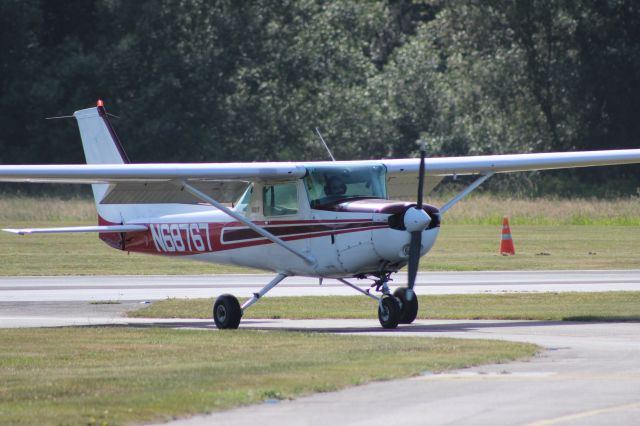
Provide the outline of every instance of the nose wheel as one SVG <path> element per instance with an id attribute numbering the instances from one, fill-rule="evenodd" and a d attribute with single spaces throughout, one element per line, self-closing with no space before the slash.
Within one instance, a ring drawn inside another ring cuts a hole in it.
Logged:
<path id="1" fill-rule="evenodd" d="M 399 301 L 394 296 L 386 294 L 388 295 L 383 295 L 379 302 L 378 311 L 378 318 L 383 328 L 388 329 L 392 329 L 397 328 L 401 317 L 401 307 Z"/>
<path id="2" fill-rule="evenodd" d="M 413 290 L 405 287 L 401 287 L 394 290 L 393 296 L 397 298 L 400 303 L 401 308 L 399 322 L 401 324 L 411 324 L 416 319 L 419 307 L 417 296 Z"/>

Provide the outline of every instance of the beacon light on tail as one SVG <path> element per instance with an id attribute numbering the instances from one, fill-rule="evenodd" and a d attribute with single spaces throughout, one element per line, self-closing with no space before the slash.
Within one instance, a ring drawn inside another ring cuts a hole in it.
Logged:
<path id="1" fill-rule="evenodd" d="M 0 166 L 0 182 L 47 182 L 91 184 L 98 213 L 98 226 L 36 229 L 6 229 L 19 234 L 74 232 L 95 232 L 107 244 L 118 250 L 251 267 L 275 272 L 275 278 L 241 306 L 234 295 L 221 295 L 214 304 L 213 318 L 218 328 L 238 328 L 244 311 L 289 276 L 297 275 L 336 280 L 375 300 L 381 325 L 388 329 L 413 322 L 419 310 L 414 288 L 419 261 L 434 245 L 447 211 L 494 173 L 640 163 L 640 149 L 437 158 L 426 158 L 424 146 L 420 151 L 420 158 L 319 162 L 243 163 L 131 163 L 109 121 L 102 100 L 94 107 L 75 112 L 87 165 L 26 165 Z M 424 203 L 424 195 L 445 175 L 478 175 L 474 182 L 440 208 Z M 409 265 L 408 281 L 392 292 L 389 285 L 392 274 Z M 353 283 L 352 279 L 371 279 L 378 295 Z M 391 201 L 401 194 L 418 194 L 411 202 Z"/>

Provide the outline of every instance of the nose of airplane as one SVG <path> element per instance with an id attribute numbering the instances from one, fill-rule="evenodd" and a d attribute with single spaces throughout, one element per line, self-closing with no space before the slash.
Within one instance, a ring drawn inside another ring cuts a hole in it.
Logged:
<path id="1" fill-rule="evenodd" d="M 422 209 L 417 208 L 415 204 L 400 203 L 403 205 L 398 205 L 394 213 L 388 217 L 389 228 L 399 230 L 404 230 L 409 232 L 413 232 L 428 229 L 432 229 L 440 226 L 440 213 L 437 207 L 423 203 Z"/>
<path id="2" fill-rule="evenodd" d="M 427 228 L 427 227 L 431 221 L 431 217 L 429 215 L 424 209 L 420 209 L 416 207 L 410 207 L 405 211 L 403 219 L 403 223 L 406 230 L 410 232 L 421 231 Z"/>
<path id="3" fill-rule="evenodd" d="M 410 254 L 411 236 L 416 232 L 421 233 L 420 255 L 424 255 L 433 245 L 438 234 L 440 223 L 440 213 L 438 208 L 423 203 L 422 209 L 418 209 L 415 204 L 398 202 L 391 205 L 391 202 L 384 211 L 388 213 L 394 212 L 388 216 L 387 220 L 389 227 L 385 230 L 380 230 L 374 241 L 377 252 L 386 260 L 393 263 L 397 262 L 406 263 Z"/>

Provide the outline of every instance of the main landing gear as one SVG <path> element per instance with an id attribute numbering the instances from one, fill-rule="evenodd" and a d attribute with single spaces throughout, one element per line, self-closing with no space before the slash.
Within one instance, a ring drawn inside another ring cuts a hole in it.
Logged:
<path id="1" fill-rule="evenodd" d="M 263 296 L 283 280 L 288 275 L 280 273 L 273 280 L 257 293 L 254 293 L 252 298 L 248 300 L 241 306 L 238 300 L 235 296 L 228 294 L 223 294 L 217 298 L 213 306 L 213 319 L 218 329 L 238 329 L 241 318 L 245 310 L 255 303 Z"/>
<path id="2" fill-rule="evenodd" d="M 217 298 L 213 306 L 213 319 L 218 329 L 234 329 L 238 328 L 243 312 L 238 300 L 236 297 L 230 294 L 223 294 Z"/>
<path id="3" fill-rule="evenodd" d="M 397 288 L 392 295 L 388 285 L 389 277 L 388 273 L 376 281 L 372 287 L 383 293 L 381 298 L 370 293 L 369 289 L 365 290 L 343 279 L 337 279 L 342 283 L 362 293 L 378 302 L 378 317 L 383 329 L 394 329 L 400 324 L 411 324 L 415 319 L 419 308 L 417 296 L 413 290 L 407 287 Z M 218 297 L 213 306 L 213 318 L 217 328 L 222 329 L 237 329 L 245 310 L 255 303 L 263 296 L 288 276 L 281 273 L 251 298 L 241 305 L 236 297 L 227 293 Z"/>
<path id="4" fill-rule="evenodd" d="M 349 282 L 344 279 L 337 280 L 374 300 L 378 301 L 378 318 L 383 328 L 388 329 L 394 329 L 400 324 L 410 324 L 416 319 L 419 307 L 417 296 L 413 290 L 406 287 L 397 288 L 392 295 L 388 286 L 389 276 L 385 274 L 371 286 L 384 293 L 380 298 L 370 293 L 369 289 L 364 290 Z"/>

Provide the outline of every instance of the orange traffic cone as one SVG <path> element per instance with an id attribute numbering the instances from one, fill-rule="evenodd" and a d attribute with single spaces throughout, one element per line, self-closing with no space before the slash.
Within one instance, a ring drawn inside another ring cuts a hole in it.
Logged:
<path id="1" fill-rule="evenodd" d="M 502 235 L 500 249 L 500 253 L 503 255 L 515 255 L 515 250 L 511 234 L 508 217 L 504 215 L 503 219 L 502 230 Z"/>

